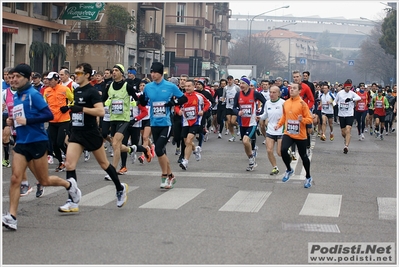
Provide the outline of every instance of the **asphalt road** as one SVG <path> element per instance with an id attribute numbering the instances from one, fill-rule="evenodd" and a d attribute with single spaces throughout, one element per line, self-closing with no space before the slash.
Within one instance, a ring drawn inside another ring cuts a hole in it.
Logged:
<path id="1" fill-rule="evenodd" d="M 35 187 L 31 194 L 20 199 L 18 219 L 18 228 L 16 232 L 2 228 L 2 264 L 36 265 L 53 264 L 65 265 L 88 264 L 102 265 L 175 264 L 308 264 L 308 242 L 397 242 L 396 206 L 397 200 L 397 134 L 387 135 L 382 142 L 367 133 L 365 141 L 357 141 L 357 130 L 352 130 L 352 141 L 347 155 L 342 153 L 343 140 L 335 123 L 335 140 L 322 142 L 314 135 L 312 139 L 311 172 L 315 184 L 309 189 L 303 189 L 304 173 L 300 159 L 293 163 L 295 174 L 286 184 L 281 182 L 285 168 L 281 158 L 277 159 L 280 172 L 278 176 L 270 176 L 271 167 L 261 137 L 257 143 L 259 147 L 257 160 L 258 166 L 253 172 L 244 171 L 249 164 L 240 141 L 229 143 L 225 134 L 220 140 L 212 132 L 208 141 L 203 144 L 202 160 L 197 163 L 192 155 L 187 172 L 178 166 L 173 144 L 168 144 L 167 148 L 173 171 L 177 179 L 174 189 L 168 191 L 160 189 L 160 169 L 156 158 L 150 163 L 141 164 L 128 162 L 128 173 L 119 178 L 129 185 L 128 201 L 124 207 L 117 209 L 114 184 L 104 180 L 104 174 L 93 157 L 85 163 L 82 156 L 77 168 L 78 184 L 83 194 L 79 214 L 60 214 L 57 209 L 66 202 L 67 194 L 63 188 L 46 188 L 42 198 L 35 198 Z M 3 214 L 8 210 L 8 193 L 11 168 L 3 168 Z M 49 174 L 55 174 L 56 163 L 49 166 Z M 29 182 L 34 185 L 35 179 L 29 171 Z M 61 178 L 65 178 L 65 173 L 60 173 Z"/>

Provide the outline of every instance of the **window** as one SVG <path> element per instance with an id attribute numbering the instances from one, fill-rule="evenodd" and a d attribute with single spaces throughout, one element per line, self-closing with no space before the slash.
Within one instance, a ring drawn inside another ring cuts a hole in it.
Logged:
<path id="1" fill-rule="evenodd" d="M 46 15 L 45 10 L 45 4 L 43 3 L 33 3 L 33 13 L 36 14 L 44 16 Z"/>
<path id="2" fill-rule="evenodd" d="M 51 44 L 59 44 L 59 33 L 52 33 L 51 36 Z"/>
<path id="3" fill-rule="evenodd" d="M 176 34 L 176 56 L 179 57 L 185 57 L 185 46 L 186 48 L 185 41 L 185 34 Z"/>
<path id="4" fill-rule="evenodd" d="M 177 22 L 180 23 L 184 23 L 185 9 L 185 4 L 183 4 L 179 3 L 177 7 Z"/>
<path id="5" fill-rule="evenodd" d="M 50 19 L 53 19 L 54 20 L 58 18 L 61 13 L 63 9 L 63 7 L 58 5 L 51 4 L 51 15 Z"/>
<path id="6" fill-rule="evenodd" d="M 11 3 L 2 3 L 3 8 L 4 7 L 8 7 L 11 8 Z"/>
<path id="7" fill-rule="evenodd" d="M 17 2 L 16 5 L 16 9 L 20 10 L 27 11 L 27 4 L 25 3 L 21 3 Z"/>

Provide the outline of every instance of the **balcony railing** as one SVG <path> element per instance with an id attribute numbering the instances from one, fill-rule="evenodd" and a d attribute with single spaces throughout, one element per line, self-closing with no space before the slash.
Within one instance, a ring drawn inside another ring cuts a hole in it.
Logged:
<path id="1" fill-rule="evenodd" d="M 115 42 L 123 44 L 125 43 L 125 38 L 126 32 L 123 30 L 118 29 L 114 29 L 110 32 L 107 27 L 91 26 L 93 27 L 82 28 L 84 27 L 81 28 L 76 31 L 69 33 L 69 36 L 67 36 L 67 40 L 78 40 L 82 41 L 101 42 Z"/>
<path id="2" fill-rule="evenodd" d="M 160 34 L 156 33 L 140 33 L 139 38 L 139 49 L 144 50 L 161 50 L 163 37 Z"/>

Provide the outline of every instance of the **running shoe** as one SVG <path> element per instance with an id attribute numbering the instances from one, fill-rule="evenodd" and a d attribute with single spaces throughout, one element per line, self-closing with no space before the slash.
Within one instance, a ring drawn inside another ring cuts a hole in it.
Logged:
<path id="1" fill-rule="evenodd" d="M 249 165 L 246 169 L 246 171 L 253 171 L 257 165 L 255 158 L 256 157 L 252 157 L 250 158 L 249 159 Z"/>
<path id="2" fill-rule="evenodd" d="M 113 152 L 113 148 L 111 144 L 108 150 L 111 157 L 115 156 L 114 155 Z"/>
<path id="3" fill-rule="evenodd" d="M 323 134 L 324 135 L 320 136 L 320 140 L 325 141 L 326 141 L 326 136 Z"/>
<path id="4" fill-rule="evenodd" d="M 81 191 L 77 186 L 76 180 L 73 178 L 69 178 L 67 179 L 71 184 L 71 185 L 68 191 L 68 192 L 71 197 L 73 202 L 78 204 L 81 198 Z"/>
<path id="5" fill-rule="evenodd" d="M 282 182 L 287 182 L 294 173 L 294 171 L 292 168 L 289 172 L 287 169 L 283 178 L 282 177 Z"/>
<path id="6" fill-rule="evenodd" d="M 63 162 L 61 162 L 60 164 L 59 162 L 59 166 L 55 169 L 55 172 L 61 172 L 65 171 L 65 166 Z"/>
<path id="7" fill-rule="evenodd" d="M 59 207 L 58 210 L 60 212 L 68 213 L 69 212 L 77 212 L 79 211 L 79 207 L 77 203 L 72 202 L 71 198 L 70 200 L 69 198 L 64 205 Z"/>
<path id="8" fill-rule="evenodd" d="M 127 198 L 128 189 L 128 185 L 126 183 L 122 183 L 122 185 L 124 188 L 123 190 L 119 191 L 118 190 L 116 194 L 117 198 L 117 207 L 120 208 L 126 203 L 128 196 Z"/>
<path id="9" fill-rule="evenodd" d="M 163 177 L 162 175 L 161 180 L 160 188 L 163 189 L 167 186 L 167 181 L 168 177 Z"/>
<path id="10" fill-rule="evenodd" d="M 42 196 L 44 192 L 44 186 L 43 186 L 38 183 L 37 186 L 36 197 L 38 198 Z"/>
<path id="11" fill-rule="evenodd" d="M 279 173 L 279 169 L 276 167 L 274 167 L 270 174 L 271 175 L 277 175 Z"/>
<path id="12" fill-rule="evenodd" d="M 380 134 L 379 138 L 380 136 L 380 140 L 384 140 L 383 135 L 384 134 Z"/>
<path id="13" fill-rule="evenodd" d="M 221 133 L 218 133 L 218 139 L 221 139 L 222 137 Z"/>
<path id="14" fill-rule="evenodd" d="M 392 128 L 392 131 L 390 132 L 394 133 L 396 131 L 395 128 Z"/>
<path id="15" fill-rule="evenodd" d="M 368 131 L 366 127 L 364 130 L 364 132 L 366 132 L 367 134 Z"/>
<path id="16" fill-rule="evenodd" d="M 235 142 L 235 136 L 232 137 L 227 141 L 231 142 Z"/>
<path id="17" fill-rule="evenodd" d="M 177 163 L 181 163 L 183 159 L 182 157 L 179 157 L 178 161 L 177 162 Z"/>
<path id="18" fill-rule="evenodd" d="M 174 184 L 176 183 L 176 180 L 173 174 L 169 174 L 169 175 L 166 181 L 167 185 L 163 188 L 167 189 L 171 189 L 174 188 Z"/>
<path id="19" fill-rule="evenodd" d="M 201 148 L 202 147 L 198 146 L 196 147 L 194 152 L 196 161 L 200 161 L 201 159 Z"/>
<path id="20" fill-rule="evenodd" d="M 144 157 L 145 159 L 144 155 L 140 155 L 142 156 L 138 157 L 139 162 L 142 164 L 144 164 Z"/>
<path id="21" fill-rule="evenodd" d="M 182 159 L 181 163 L 179 165 L 183 170 L 187 170 L 188 164 L 188 160 L 184 159 Z"/>
<path id="22" fill-rule="evenodd" d="M 151 155 L 153 159 L 155 156 L 155 145 L 153 144 L 152 143 L 150 148 L 151 150 Z"/>
<path id="23" fill-rule="evenodd" d="M 11 167 L 10 161 L 8 160 L 4 160 L 3 158 L 2 165 L 3 167 L 7 167 L 7 168 Z"/>
<path id="24" fill-rule="evenodd" d="M 204 134 L 204 137 L 203 141 L 206 142 L 208 141 L 209 137 L 209 132 L 207 132 Z"/>
<path id="25" fill-rule="evenodd" d="M 346 145 L 343 150 L 343 153 L 346 154 L 348 153 L 348 148 Z"/>
<path id="26" fill-rule="evenodd" d="M 118 172 L 119 175 L 123 175 L 127 172 L 127 168 L 126 167 L 122 167 Z"/>
<path id="27" fill-rule="evenodd" d="M 84 150 L 84 161 L 87 162 L 90 158 L 90 152 L 86 150 Z"/>
<path id="28" fill-rule="evenodd" d="M 227 131 L 226 129 L 225 135 L 228 135 L 229 133 L 228 129 Z"/>
<path id="29" fill-rule="evenodd" d="M 309 158 L 311 154 L 311 150 L 310 147 L 307 147 L 306 149 L 306 153 Z"/>
<path id="30" fill-rule="evenodd" d="M 297 160 L 295 152 L 291 154 L 292 161 L 293 161 Z"/>
<path id="31" fill-rule="evenodd" d="M 133 165 L 136 161 L 137 159 L 137 154 L 135 153 L 133 153 L 129 156 L 131 156 L 131 161 Z"/>
<path id="32" fill-rule="evenodd" d="M 252 154 L 254 158 L 255 157 L 256 159 L 257 155 L 258 146 L 255 145 L 254 150 L 252 150 Z"/>
<path id="33" fill-rule="evenodd" d="M 137 157 L 136 153 L 137 149 L 137 147 L 138 146 L 134 145 L 129 147 L 129 151 L 128 154 L 130 155 L 132 163 L 133 165 L 135 162 Z"/>
<path id="34" fill-rule="evenodd" d="M 176 148 L 175 155 L 180 155 L 181 151 L 181 149 L 180 148 Z"/>
<path id="35" fill-rule="evenodd" d="M 365 138 L 364 134 L 362 132 L 361 137 L 361 139 L 364 140 Z"/>
<path id="36" fill-rule="evenodd" d="M 48 155 L 47 157 L 48 161 L 48 164 L 53 164 L 54 163 L 53 156 L 52 155 Z"/>
<path id="37" fill-rule="evenodd" d="M 361 135 L 359 133 L 358 138 L 358 140 L 361 141 L 362 139 Z"/>
<path id="38" fill-rule="evenodd" d="M 105 175 L 104 179 L 108 181 L 112 181 L 111 177 L 107 174 L 108 175 Z"/>
<path id="39" fill-rule="evenodd" d="M 308 177 L 310 178 L 306 178 L 306 180 L 304 184 L 304 188 L 310 188 L 312 185 L 312 177 Z"/>
<path id="40" fill-rule="evenodd" d="M 146 152 L 144 152 L 144 155 L 147 161 L 147 162 L 151 162 L 152 158 L 151 151 L 150 147 L 146 146 L 148 147 L 144 147 L 146 148 Z"/>
<path id="41" fill-rule="evenodd" d="M 13 230 L 17 230 L 17 219 L 14 219 L 8 211 L 7 214 L 3 215 L 2 218 L 2 225 L 6 227 L 8 229 Z"/>
<path id="42" fill-rule="evenodd" d="M 20 196 L 26 196 L 31 192 L 32 192 L 33 189 L 31 188 L 29 184 L 28 185 L 24 184 L 21 184 L 20 189 Z"/>
<path id="43" fill-rule="evenodd" d="M 265 139 L 262 143 L 262 144 L 266 144 L 266 140 Z"/>

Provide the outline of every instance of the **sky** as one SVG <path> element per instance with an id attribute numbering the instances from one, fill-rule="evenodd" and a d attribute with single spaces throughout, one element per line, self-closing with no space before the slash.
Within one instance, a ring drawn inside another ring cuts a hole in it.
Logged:
<path id="1" fill-rule="evenodd" d="M 347 19 L 359 19 L 362 17 L 372 20 L 380 20 L 385 17 L 385 13 L 384 9 L 389 7 L 386 6 L 387 2 L 375 1 L 313 1 L 243 1 L 231 0 L 229 6 L 233 15 L 250 15 L 255 16 L 261 13 L 284 6 L 289 5 L 289 8 L 283 8 L 266 14 L 264 15 L 277 16 L 290 15 L 298 17 L 318 16 L 324 18 L 343 17 Z"/>

